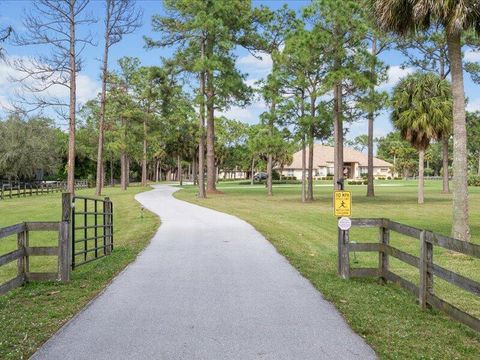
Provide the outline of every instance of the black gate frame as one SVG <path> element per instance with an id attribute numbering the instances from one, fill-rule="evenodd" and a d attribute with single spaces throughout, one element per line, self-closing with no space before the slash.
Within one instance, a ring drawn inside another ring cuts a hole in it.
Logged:
<path id="1" fill-rule="evenodd" d="M 72 243 L 71 262 L 72 270 L 79 266 L 90 262 L 111 254 L 113 250 L 113 205 L 108 197 L 102 199 L 79 196 L 74 196 L 72 201 L 71 233 Z M 76 226 L 76 220 L 77 216 L 83 216 L 83 226 Z M 83 203 L 83 211 L 78 211 L 76 204 L 79 202 Z M 88 236 L 88 229 L 94 229 L 94 236 Z M 76 257 L 83 254 L 83 261 L 76 261 Z M 83 244 L 83 250 L 79 251 L 76 244 Z M 93 224 L 89 224 L 89 216 L 93 215 Z M 88 258 L 88 253 L 94 253 L 94 257 Z M 82 231 L 82 236 L 77 237 L 78 231 Z M 102 217 L 102 225 L 99 224 L 99 217 Z M 94 247 L 88 245 L 93 241 Z"/>

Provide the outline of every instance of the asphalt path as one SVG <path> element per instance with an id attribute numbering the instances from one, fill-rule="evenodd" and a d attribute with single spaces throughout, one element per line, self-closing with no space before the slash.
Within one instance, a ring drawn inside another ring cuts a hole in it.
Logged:
<path id="1" fill-rule="evenodd" d="M 363 340 L 351 330 L 334 307 L 322 298 L 321 294 L 286 261 L 265 238 L 250 225 L 236 217 L 177 200 L 171 195 L 178 189 L 163 184 L 151 191 L 139 194 L 135 198 L 146 208 L 160 216 L 161 226 L 149 245 L 105 290 L 81 312 L 69 322 L 34 355 L 33 359 L 202 359 L 209 360 L 288 359 L 297 360 L 320 359 L 375 359 L 375 353 Z"/>

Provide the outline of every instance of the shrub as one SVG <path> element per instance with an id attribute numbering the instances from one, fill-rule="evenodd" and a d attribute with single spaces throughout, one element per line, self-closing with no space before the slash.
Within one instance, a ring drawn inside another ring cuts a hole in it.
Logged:
<path id="1" fill-rule="evenodd" d="M 301 181 L 297 180 L 273 180 L 272 183 L 275 184 L 301 184 Z"/>
<path id="2" fill-rule="evenodd" d="M 368 184 L 368 181 L 360 180 L 350 180 L 346 183 L 349 185 L 364 185 Z"/>
<path id="3" fill-rule="evenodd" d="M 468 185 L 471 186 L 480 186 L 480 176 L 471 174 L 473 175 L 469 175 L 468 180 Z"/>
<path id="4" fill-rule="evenodd" d="M 237 183 L 239 184 L 237 185 L 250 185 L 251 183 L 251 181 L 242 181 Z M 254 184 L 261 184 L 261 182 L 255 182 L 254 180 Z"/>
<path id="5" fill-rule="evenodd" d="M 301 181 L 292 179 L 288 180 L 287 179 L 284 179 L 280 180 L 272 180 L 272 184 L 276 185 L 281 184 L 301 184 Z M 237 183 L 239 184 L 237 185 L 250 185 L 251 183 L 251 181 L 242 181 Z M 254 185 L 258 185 L 262 184 L 265 185 L 267 181 L 263 180 L 261 181 L 254 181 Z"/>
<path id="6" fill-rule="evenodd" d="M 427 176 L 434 176 L 434 172 L 435 173 L 433 169 L 429 168 L 425 168 L 427 169 L 424 169 L 424 175 Z"/>
<path id="7" fill-rule="evenodd" d="M 277 170 L 273 170 L 272 173 L 272 180 L 280 180 L 280 175 L 278 171 Z"/>

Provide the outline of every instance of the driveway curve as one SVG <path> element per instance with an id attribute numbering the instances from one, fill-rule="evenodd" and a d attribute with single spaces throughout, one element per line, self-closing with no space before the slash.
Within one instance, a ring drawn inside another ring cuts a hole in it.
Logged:
<path id="1" fill-rule="evenodd" d="M 148 209 L 161 217 L 162 225 L 146 249 L 86 308 L 67 324 L 34 355 L 33 359 L 202 359 L 208 360 L 289 359 L 297 360 L 318 359 L 375 359 L 375 353 L 363 340 L 350 329 L 333 305 L 323 299 L 320 293 L 287 262 L 263 236 L 247 223 L 235 217 L 175 199 L 172 194 L 178 189 L 161 184 L 153 190 L 136 195 L 136 199 Z"/>

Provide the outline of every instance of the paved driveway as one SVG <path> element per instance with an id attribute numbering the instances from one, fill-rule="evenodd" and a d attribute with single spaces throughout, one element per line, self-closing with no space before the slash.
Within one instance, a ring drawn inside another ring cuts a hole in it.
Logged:
<path id="1" fill-rule="evenodd" d="M 156 186 L 154 190 L 137 195 L 137 200 L 161 218 L 162 225 L 150 244 L 132 264 L 95 300 L 83 311 L 65 326 L 34 355 L 34 359 L 203 359 L 208 360 L 227 359 L 289 359 L 296 360 L 319 359 L 374 359 L 375 355 L 371 348 L 350 329 L 333 306 L 322 298 L 321 294 L 288 263 L 263 236 L 247 223 L 235 217 L 174 199 L 172 194 L 177 189 L 167 186 Z"/>

